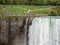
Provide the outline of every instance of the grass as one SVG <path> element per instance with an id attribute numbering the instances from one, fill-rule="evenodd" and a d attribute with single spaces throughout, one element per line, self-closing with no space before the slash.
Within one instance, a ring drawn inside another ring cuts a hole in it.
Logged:
<path id="1" fill-rule="evenodd" d="M 34 11 L 31 13 L 36 14 L 45 14 L 45 11 L 43 10 L 40 11 L 39 9 L 38 11 Z"/>
<path id="2" fill-rule="evenodd" d="M 7 11 L 8 9 L 11 13 L 12 14 L 25 14 L 24 11 L 26 11 L 26 8 L 19 6 L 7 6 L 6 9 L 7 7 Z"/>
<path id="3" fill-rule="evenodd" d="M 10 11 L 11 14 L 26 14 L 27 10 L 28 9 L 35 10 L 45 8 L 49 7 L 47 6 L 29 6 L 25 5 L 27 6 L 23 5 L 24 6 L 20 5 L 16 6 L 9 5 L 11 6 L 6 5 L 5 8 Z M 36 11 L 34 12 L 35 11 L 31 12 L 37 14 L 35 13 L 39 14 L 37 13 L 41 14 L 44 14 L 44 11 Z M 0 13 L 4 13 L 6 11 L 3 10 L 1 11 L 0 12 Z M 4 6 L 0 6 L 2 9 L 3 7 Z M 1 10 L 1 9 L 0 8 L 0 10 Z"/>
<path id="4" fill-rule="evenodd" d="M 37 10 L 37 11 L 33 11 L 30 13 L 37 14 L 47 14 L 51 12 L 51 10 L 54 9 L 53 7 L 52 9 L 50 7 L 52 6 L 34 6 L 22 5 L 0 5 L 0 12 L 1 14 L 5 14 L 6 12 L 6 10 L 1 10 L 4 8 L 5 8 L 12 14 L 26 14 L 27 10 L 27 9 L 36 10 Z M 46 10 L 38 10 L 36 9 L 44 9 Z M 46 9 L 44 8 L 49 8 L 51 9 Z M 58 10 L 60 10 L 56 8 L 55 9 L 56 12 L 56 9 Z"/>

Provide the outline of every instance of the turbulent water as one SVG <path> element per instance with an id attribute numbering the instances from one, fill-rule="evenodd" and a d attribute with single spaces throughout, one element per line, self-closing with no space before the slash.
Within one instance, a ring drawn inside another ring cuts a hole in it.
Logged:
<path id="1" fill-rule="evenodd" d="M 46 18 L 38 17 L 40 18 L 37 17 L 32 20 L 32 24 L 29 28 L 29 36 L 28 34 L 29 38 L 29 45 L 60 45 L 60 19 L 50 18 Z"/>

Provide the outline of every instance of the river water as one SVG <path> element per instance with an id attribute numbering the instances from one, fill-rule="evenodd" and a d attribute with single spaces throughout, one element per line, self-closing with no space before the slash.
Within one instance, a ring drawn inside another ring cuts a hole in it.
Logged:
<path id="1" fill-rule="evenodd" d="M 37 17 L 32 20 L 32 25 L 29 26 L 29 33 L 28 38 L 29 36 L 29 45 L 60 45 L 60 19 L 54 18 L 47 18 Z"/>

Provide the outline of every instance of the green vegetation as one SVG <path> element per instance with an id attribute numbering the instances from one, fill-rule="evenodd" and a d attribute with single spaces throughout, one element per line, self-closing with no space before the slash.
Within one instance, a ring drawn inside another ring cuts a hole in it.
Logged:
<path id="1" fill-rule="evenodd" d="M 0 0 L 0 4 L 7 5 L 60 5 L 60 0 Z"/>
<path id="2" fill-rule="evenodd" d="M 60 6 L 58 7 L 52 7 L 50 11 L 47 11 L 45 12 L 51 16 L 60 16 Z"/>
<path id="3" fill-rule="evenodd" d="M 8 10 L 10 14 L 28 14 L 26 13 L 28 9 L 33 10 L 29 13 L 36 14 L 49 14 L 50 16 L 53 15 L 53 16 L 56 15 L 56 16 L 60 15 L 60 6 L 32 6 L 24 5 L 20 5 L 14 6 L 16 5 L 12 5 L 8 6 L 8 5 L 3 6 L 5 5 L 0 5 L 0 14 L 6 14 L 7 13 L 7 9 Z M 40 11 L 40 9 L 41 9 L 41 10 Z M 35 10 L 37 11 L 34 11 Z"/>
<path id="4" fill-rule="evenodd" d="M 2 14 L 7 12 L 7 10 L 12 14 L 26 14 L 27 10 L 29 9 L 33 10 L 37 10 L 38 11 L 31 11 L 31 13 L 37 14 L 35 13 L 39 14 L 37 13 L 41 14 L 45 13 L 44 12 L 44 10 L 40 11 L 38 10 L 36 9 L 40 9 L 49 8 L 49 6 L 29 6 L 25 5 L 27 6 L 23 5 L 24 6 L 20 5 L 16 6 L 9 5 L 11 6 L 6 5 L 6 6 L 3 7 L 4 6 L 0 6 L 1 7 L 3 8 L 0 9 L 0 15 L 2 12 Z M 6 8 L 6 10 L 1 10 L 4 8 Z M 41 12 L 42 12 L 43 13 L 41 13 Z"/>

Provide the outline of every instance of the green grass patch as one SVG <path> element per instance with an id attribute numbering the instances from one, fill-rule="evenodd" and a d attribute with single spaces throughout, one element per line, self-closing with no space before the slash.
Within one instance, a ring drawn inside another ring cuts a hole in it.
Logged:
<path id="1" fill-rule="evenodd" d="M 45 14 L 45 11 L 43 10 L 37 10 L 39 11 L 34 11 L 31 13 L 36 14 Z"/>
<path id="2" fill-rule="evenodd" d="M 46 8 L 49 8 L 49 6 L 33 6 L 23 5 L 11 6 L 13 5 L 8 6 L 7 4 L 6 8 L 10 11 L 11 14 L 26 14 L 28 8 L 29 9 L 34 10 Z M 43 11 L 34 11 L 31 13 L 38 14 L 42 14 L 46 13 L 42 10 Z"/>
<path id="3" fill-rule="evenodd" d="M 7 11 L 8 10 L 12 15 L 13 14 L 24 14 L 22 15 L 26 14 L 26 13 L 28 9 L 35 10 L 36 10 L 38 11 L 33 11 L 30 13 L 35 14 L 49 14 L 50 16 L 52 10 L 54 13 L 55 14 L 60 15 L 60 5 L 59 7 L 53 6 L 35 6 L 31 5 L 33 6 L 25 5 L 0 5 L 0 15 L 1 14 L 3 14 L 7 12 Z M 2 8 L 5 8 L 8 9 L 6 10 L 1 10 Z M 51 9 L 46 9 L 44 8 L 49 8 L 52 7 Z M 43 10 L 38 10 L 36 9 L 45 9 Z"/>

